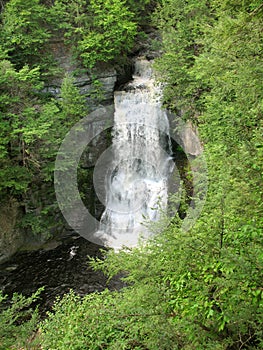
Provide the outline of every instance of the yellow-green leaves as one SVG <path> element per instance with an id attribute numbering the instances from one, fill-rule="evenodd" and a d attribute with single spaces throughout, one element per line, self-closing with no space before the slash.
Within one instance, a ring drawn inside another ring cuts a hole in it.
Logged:
<path id="1" fill-rule="evenodd" d="M 81 53 L 80 54 L 86 66 L 90 67 L 94 66 L 96 62 L 101 61 L 107 62 L 113 60 L 120 55 L 125 54 L 132 48 L 135 36 L 137 33 L 137 24 L 133 14 L 128 8 L 125 1 L 113 0 L 109 0 L 105 1 L 90 1 L 89 12 L 92 16 L 91 30 L 85 31 L 81 39 L 78 44 Z"/>

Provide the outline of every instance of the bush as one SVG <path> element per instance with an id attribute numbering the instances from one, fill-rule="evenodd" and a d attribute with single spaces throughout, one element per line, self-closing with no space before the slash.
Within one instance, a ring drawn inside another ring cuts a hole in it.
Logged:
<path id="1" fill-rule="evenodd" d="M 38 309 L 33 310 L 30 306 L 39 298 L 39 295 L 44 288 L 40 288 L 39 290 L 27 298 L 23 296 L 18 294 L 14 294 L 10 303 L 7 300 L 7 296 L 3 296 L 2 292 L 0 292 L 0 305 L 1 309 L 0 314 L 0 350 L 15 349 L 19 349 L 23 347 L 30 349 L 30 345 L 33 335 L 36 330 L 37 324 L 39 320 Z"/>

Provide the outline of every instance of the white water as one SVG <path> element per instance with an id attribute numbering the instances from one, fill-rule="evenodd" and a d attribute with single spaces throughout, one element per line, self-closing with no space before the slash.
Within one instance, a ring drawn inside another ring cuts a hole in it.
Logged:
<path id="1" fill-rule="evenodd" d="M 161 107 L 160 97 L 161 89 L 155 84 L 150 64 L 147 60 L 137 60 L 135 68 L 134 80 L 128 85 L 127 91 L 119 91 L 115 93 L 115 108 L 113 142 L 113 156 L 111 170 L 108 175 L 106 186 L 106 207 L 100 222 L 100 229 L 96 234 L 106 245 L 117 249 L 124 245 L 130 247 L 136 246 L 140 238 L 147 239 L 152 233 L 142 222 L 149 221 L 158 221 L 167 204 L 167 181 L 171 166 L 171 160 L 169 146 L 169 123 L 165 112 Z"/>

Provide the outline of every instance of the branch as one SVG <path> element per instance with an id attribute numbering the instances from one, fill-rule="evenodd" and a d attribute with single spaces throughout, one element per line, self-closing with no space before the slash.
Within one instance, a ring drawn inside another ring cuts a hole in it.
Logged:
<path id="1" fill-rule="evenodd" d="M 4 4 L 2 0 L 0 0 L 1 12 L 4 10 Z"/>
<path id="2" fill-rule="evenodd" d="M 263 8 L 263 3 L 258 7 L 257 7 L 255 10 L 248 15 L 252 16 L 254 15 Z"/>
<path id="3" fill-rule="evenodd" d="M 220 256 L 220 252 L 223 247 L 224 234 L 225 230 L 225 216 L 224 207 L 225 207 L 224 203 L 224 199 L 222 196 L 221 201 L 220 207 L 221 211 L 221 223 L 220 240 L 220 249 L 219 254 Z"/>
<path id="4" fill-rule="evenodd" d="M 245 344 L 249 342 L 254 336 L 254 334 L 251 335 L 250 330 L 249 332 L 249 337 L 244 341 L 243 342 L 241 334 L 239 334 L 239 340 L 241 344 L 239 347 L 239 350 L 241 350 Z"/>

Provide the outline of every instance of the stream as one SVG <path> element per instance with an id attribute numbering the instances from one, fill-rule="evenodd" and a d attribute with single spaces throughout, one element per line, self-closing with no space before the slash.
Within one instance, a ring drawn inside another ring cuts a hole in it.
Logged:
<path id="1" fill-rule="evenodd" d="M 96 245 L 77 235 L 69 234 L 62 238 L 60 242 L 53 242 L 58 247 L 52 248 L 52 244 L 42 249 L 32 251 L 18 252 L 8 261 L 0 265 L 0 289 L 9 296 L 16 292 L 28 296 L 35 292 L 39 287 L 45 286 L 44 290 L 41 294 L 39 302 L 40 312 L 42 314 L 51 309 L 56 297 L 61 296 L 72 289 L 81 296 L 97 291 L 103 291 L 106 287 L 112 290 L 120 289 L 122 285 L 121 281 L 117 277 L 108 283 L 106 277 L 100 272 L 95 272 L 89 265 L 88 260 L 88 256 L 95 257 L 101 257 L 102 253 L 100 252 L 101 246 Z"/>

